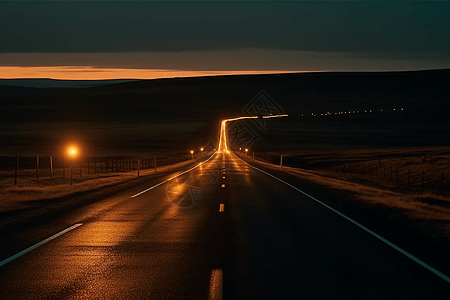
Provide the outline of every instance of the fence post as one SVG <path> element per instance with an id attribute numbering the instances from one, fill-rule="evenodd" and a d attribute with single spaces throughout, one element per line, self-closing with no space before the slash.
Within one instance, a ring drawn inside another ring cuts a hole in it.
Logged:
<path id="1" fill-rule="evenodd" d="M 155 174 L 157 172 L 156 163 L 156 159 L 154 156 L 154 164 Z"/>
<path id="2" fill-rule="evenodd" d="M 19 155 L 16 156 L 16 160 L 15 175 L 15 181 L 14 185 L 17 185 L 17 176 L 18 172 L 19 160 Z"/>
<path id="3" fill-rule="evenodd" d="M 49 159 L 50 161 L 50 175 L 52 179 L 53 177 L 53 160 L 51 155 Z"/>
<path id="4" fill-rule="evenodd" d="M 39 156 L 36 156 L 36 176 L 38 182 L 39 179 Z"/>
<path id="5" fill-rule="evenodd" d="M 283 155 L 281 155 L 280 162 L 280 170 L 282 170 L 283 159 Z"/>
<path id="6" fill-rule="evenodd" d="M 140 175 L 140 165 L 141 161 L 142 160 L 138 159 L 137 164 L 138 178 Z"/>

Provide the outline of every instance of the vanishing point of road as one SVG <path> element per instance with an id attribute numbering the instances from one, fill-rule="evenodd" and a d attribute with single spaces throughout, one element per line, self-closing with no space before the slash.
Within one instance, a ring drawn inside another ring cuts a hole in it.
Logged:
<path id="1" fill-rule="evenodd" d="M 302 192 L 302 187 L 279 179 L 249 165 L 227 149 L 222 148 L 189 172 L 180 172 L 148 180 L 98 201 L 74 208 L 61 210 L 44 219 L 37 217 L 0 229 L 0 299 L 346 299 L 450 299 L 450 283 L 424 265 L 384 241 L 322 203 Z"/>

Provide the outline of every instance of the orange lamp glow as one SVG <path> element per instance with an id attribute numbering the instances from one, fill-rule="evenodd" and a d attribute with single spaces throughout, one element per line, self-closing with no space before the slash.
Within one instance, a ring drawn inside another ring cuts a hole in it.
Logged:
<path id="1" fill-rule="evenodd" d="M 68 148 L 67 152 L 69 156 L 69 157 L 74 158 L 77 156 L 78 152 L 77 148 L 73 146 L 72 146 Z"/>

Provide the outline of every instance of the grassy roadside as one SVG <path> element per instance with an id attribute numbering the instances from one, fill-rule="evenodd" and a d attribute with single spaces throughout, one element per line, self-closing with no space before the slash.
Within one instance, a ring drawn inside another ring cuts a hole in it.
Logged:
<path id="1" fill-rule="evenodd" d="M 72 196 L 81 192 L 86 192 L 96 190 L 100 188 L 105 188 L 132 181 L 138 179 L 136 170 L 131 172 L 127 172 L 91 175 L 80 178 L 76 178 L 73 185 L 68 184 L 68 180 L 61 178 L 43 178 L 38 182 L 34 179 L 30 178 L 26 179 L 21 179 L 20 185 L 16 186 L 13 185 L 9 176 L 1 176 L 0 183 L 0 213 L 5 213 L 19 210 L 29 208 L 42 201 Z M 140 177 L 146 178 L 159 175 L 162 173 L 166 173 L 176 169 L 186 167 L 192 164 L 193 160 L 188 160 L 179 163 L 158 167 L 156 174 L 154 169 L 140 170 Z"/>
<path id="2" fill-rule="evenodd" d="M 431 227 L 432 234 L 446 239 L 450 239 L 450 198 L 437 193 L 429 192 L 419 193 L 415 191 L 399 189 L 394 187 L 376 185 L 369 181 L 361 181 L 357 177 L 345 176 L 325 170 L 309 170 L 298 168 L 283 166 L 283 171 L 319 186 L 346 193 L 352 201 L 357 201 L 365 204 L 369 207 L 374 207 L 377 205 L 381 205 L 395 213 L 399 212 L 411 220 L 417 221 L 427 227 L 427 232 Z M 242 156 L 241 158 L 248 162 L 265 168 L 280 171 L 280 166 L 256 157 L 254 161 L 249 157 Z"/>

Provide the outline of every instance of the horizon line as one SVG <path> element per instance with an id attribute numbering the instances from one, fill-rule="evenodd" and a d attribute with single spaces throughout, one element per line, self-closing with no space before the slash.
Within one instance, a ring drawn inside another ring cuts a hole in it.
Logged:
<path id="1" fill-rule="evenodd" d="M 169 78 L 213 76 L 234 75 L 278 74 L 291 73 L 315 72 L 316 71 L 286 70 L 188 70 L 166 69 L 147 69 L 125 68 L 100 68 L 89 66 L 34 66 L 30 67 L 16 66 L 0 66 L 0 79 L 43 79 L 66 80 L 144 80 Z"/>
<path id="2" fill-rule="evenodd" d="M 37 79 L 64 80 L 81 80 L 85 81 L 104 80 L 144 80 L 176 78 L 202 77 L 219 76 L 244 75 L 261 75 L 302 73 L 353 72 L 362 72 L 366 73 L 371 72 L 405 72 L 441 70 L 450 70 L 446 68 L 413 69 L 405 70 L 332 70 L 232 70 L 189 70 L 167 69 L 147 69 L 125 68 L 100 68 L 89 66 L 32 66 L 28 67 L 20 66 L 0 66 L 0 80 Z"/>

